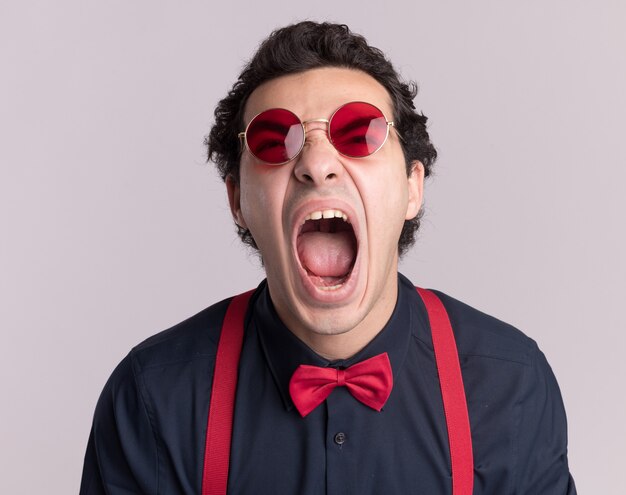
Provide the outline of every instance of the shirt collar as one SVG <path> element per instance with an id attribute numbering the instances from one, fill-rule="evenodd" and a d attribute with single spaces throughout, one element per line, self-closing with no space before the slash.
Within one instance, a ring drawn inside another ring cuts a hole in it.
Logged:
<path id="1" fill-rule="evenodd" d="M 350 358 L 343 360 L 330 361 L 318 355 L 287 328 L 280 319 L 273 305 L 266 282 L 260 285 L 252 317 L 253 324 L 256 328 L 263 353 L 285 406 L 289 410 L 294 406 L 289 393 L 289 383 L 292 375 L 299 365 L 304 364 L 325 367 L 347 367 L 384 352 L 388 354 L 391 364 L 394 380 L 398 377 L 403 367 L 412 332 L 414 286 L 404 277 L 399 274 L 398 287 L 398 298 L 393 312 L 389 320 L 379 333 L 366 347 Z"/>

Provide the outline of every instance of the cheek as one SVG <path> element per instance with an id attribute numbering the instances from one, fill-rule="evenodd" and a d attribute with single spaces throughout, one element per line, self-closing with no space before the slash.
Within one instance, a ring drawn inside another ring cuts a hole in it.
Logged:
<path id="1" fill-rule="evenodd" d="M 390 223 L 404 225 L 409 198 L 409 181 L 406 172 L 406 166 L 402 152 L 399 151 L 394 154 L 393 165 L 388 168 L 385 178 L 383 197 L 387 198 L 386 203 L 390 217 Z"/>
<path id="2" fill-rule="evenodd" d="M 375 235 L 383 234 L 392 237 L 398 235 L 404 223 L 408 202 L 408 181 L 404 169 L 395 168 L 391 169 L 387 168 L 380 173 L 362 178 L 360 189 L 364 201 L 369 227 Z"/>
<path id="3" fill-rule="evenodd" d="M 280 181 L 263 170 L 258 166 L 253 170 L 248 169 L 246 173 L 242 173 L 241 182 L 240 202 L 242 214 L 257 243 L 263 237 L 276 230 L 281 217 L 283 195 L 280 191 L 281 186 Z"/>
<path id="4" fill-rule="evenodd" d="M 258 184 L 259 174 L 255 172 L 255 166 L 247 159 L 242 159 L 241 165 L 240 186 L 240 201 L 242 213 L 246 221 L 249 225 L 254 222 L 255 215 L 254 214 L 257 209 L 255 206 L 264 200 L 262 193 L 263 189 Z"/>
<path id="5" fill-rule="evenodd" d="M 242 212 L 245 218 L 248 223 L 252 222 L 256 215 L 255 215 L 266 201 L 266 199 L 261 189 L 249 183 L 242 181 L 241 186 L 241 195 L 240 199 Z"/>

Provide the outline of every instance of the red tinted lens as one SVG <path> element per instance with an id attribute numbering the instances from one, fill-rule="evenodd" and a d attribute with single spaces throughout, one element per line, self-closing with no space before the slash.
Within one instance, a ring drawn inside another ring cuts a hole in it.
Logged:
<path id="1" fill-rule="evenodd" d="M 303 144 L 304 135 L 301 122 L 295 114 L 285 109 L 271 109 L 261 113 L 251 121 L 246 131 L 246 137 L 247 145 L 252 154 L 260 160 L 270 164 L 279 164 L 287 162 L 297 155 Z"/>
<path id="2" fill-rule="evenodd" d="M 332 117 L 329 128 L 330 139 L 337 150 L 344 155 L 351 157 L 365 157 L 377 151 L 385 142 L 388 131 L 388 127 L 385 117 L 377 107 L 365 102 L 351 102 L 339 108 Z"/>

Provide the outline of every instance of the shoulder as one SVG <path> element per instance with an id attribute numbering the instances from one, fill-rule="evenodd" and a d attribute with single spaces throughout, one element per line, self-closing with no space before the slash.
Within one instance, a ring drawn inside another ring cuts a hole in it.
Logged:
<path id="1" fill-rule="evenodd" d="M 512 325 L 485 313 L 440 291 L 434 290 L 446 309 L 456 338 L 459 354 L 482 356 L 517 361 L 521 364 L 531 364 L 536 358 L 538 351 L 537 343 L 520 330 Z"/>
<path id="2" fill-rule="evenodd" d="M 179 323 L 148 338 L 133 348 L 129 354 L 137 371 L 156 366 L 163 366 L 193 360 L 214 358 L 217 348 L 223 319 L 232 297 L 214 304 Z"/>
<path id="3" fill-rule="evenodd" d="M 549 400 L 561 404 L 560 393 L 557 382 L 546 358 L 536 342 L 514 326 L 476 309 L 438 290 L 431 290 L 441 301 L 448 315 L 455 339 L 461 368 L 471 387 L 485 389 L 492 395 L 498 390 L 507 395 L 517 396 L 518 403 L 525 403 L 527 408 L 535 401 Z M 427 344 L 432 350 L 432 341 L 429 331 Z M 421 302 L 424 316 L 427 311 Z"/>
<path id="4" fill-rule="evenodd" d="M 493 480 L 497 480 L 497 474 L 510 471 L 514 474 L 509 483 L 524 493 L 576 493 L 567 463 L 567 425 L 564 407 L 557 381 L 545 357 L 535 341 L 513 326 L 474 308 L 442 292 L 433 290 L 445 307 L 455 336 L 463 378 L 472 430 L 474 454 L 477 464 L 491 464 L 494 471 Z"/>
<path id="5" fill-rule="evenodd" d="M 214 360 L 220 335 L 221 325 L 227 308 L 232 298 L 228 298 L 212 305 L 172 327 L 159 332 L 148 338 L 132 348 L 126 357 L 115 368 L 105 386 L 103 396 L 109 393 L 116 395 L 125 389 L 136 387 L 137 376 L 147 370 L 160 367 L 162 368 L 179 363 L 201 360 Z"/>
<path id="6" fill-rule="evenodd" d="M 228 298 L 209 307 L 172 327 L 155 334 L 132 348 L 125 358 L 117 365 L 107 381 L 99 398 L 94 419 L 94 427 L 108 422 L 112 424 L 121 419 L 123 423 L 127 422 L 124 418 L 138 418 L 155 410 L 155 406 L 164 403 L 176 393 L 187 396 L 194 393 L 194 384 L 201 376 L 203 384 L 207 376 L 211 379 L 223 319 L 232 298 Z M 112 430 L 110 424 L 105 430 Z"/>

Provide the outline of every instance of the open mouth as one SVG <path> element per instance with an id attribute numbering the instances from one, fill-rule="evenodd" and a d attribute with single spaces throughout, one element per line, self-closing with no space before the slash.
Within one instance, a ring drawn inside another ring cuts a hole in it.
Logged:
<path id="1" fill-rule="evenodd" d="M 297 252 L 301 266 L 306 272 L 311 282 L 319 289 L 328 291 L 337 290 L 349 279 L 357 257 L 358 245 L 355 233 L 346 213 L 337 209 L 328 209 L 309 213 L 300 227 L 296 242 Z"/>

